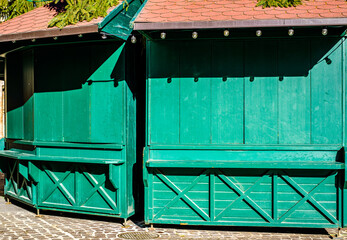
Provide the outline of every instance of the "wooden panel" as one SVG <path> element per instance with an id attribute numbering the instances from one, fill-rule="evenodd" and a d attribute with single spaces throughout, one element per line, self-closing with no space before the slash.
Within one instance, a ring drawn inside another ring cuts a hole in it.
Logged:
<path id="1" fill-rule="evenodd" d="M 123 45 L 114 43 L 115 44 L 101 45 L 96 45 L 91 48 L 91 53 L 92 57 L 91 64 L 91 75 L 88 79 L 93 81 L 90 87 L 91 115 L 91 142 L 108 143 L 124 143 L 124 116 L 127 102 L 125 100 L 125 89 L 127 86 L 125 75 L 125 64 L 124 60 L 125 56 Z"/>
<path id="2" fill-rule="evenodd" d="M 146 199 L 153 210 L 153 215 L 147 216 L 151 211 L 146 211 L 146 219 L 151 219 L 150 222 L 157 223 L 182 223 L 216 225 L 241 225 L 245 224 L 256 226 L 290 226 L 294 224 L 307 227 L 336 226 L 337 222 L 337 188 L 335 184 L 335 174 L 330 172 L 294 170 L 286 171 L 251 170 L 203 169 L 169 169 L 161 168 L 153 170 L 153 181 L 149 187 L 153 199 Z"/>
<path id="3" fill-rule="evenodd" d="M 342 143 L 342 69 L 341 58 L 342 52 L 341 47 L 334 47 L 337 41 L 336 39 L 320 39 L 318 40 L 312 40 L 311 54 L 312 54 L 311 86 L 312 96 L 312 143 L 316 144 L 327 143 L 331 144 L 338 143 Z M 328 58 L 326 62 L 326 57 Z"/>
<path id="4" fill-rule="evenodd" d="M 18 70 L 22 68 L 22 59 L 20 54 L 8 54 L 6 62 L 6 98 L 6 112 L 7 110 L 6 119 L 6 138 L 21 139 L 24 137 L 23 130 L 23 108 L 22 108 L 24 100 L 23 97 L 23 72 Z"/>
<path id="5" fill-rule="evenodd" d="M 149 112 L 150 120 L 149 125 L 150 133 L 150 143 L 175 144 L 179 144 L 179 115 L 180 117 L 179 108 L 179 78 L 173 78 L 168 82 L 167 78 L 158 78 L 156 79 L 150 79 L 148 84 L 149 88 L 148 92 L 149 94 Z"/>
<path id="6" fill-rule="evenodd" d="M 212 118 L 211 120 L 211 124 L 212 144 L 222 144 L 243 143 L 243 113 L 244 103 L 243 105 L 244 82 L 243 78 L 229 78 L 225 81 L 222 80 L 222 78 L 212 78 L 211 81 L 211 114 Z"/>
<path id="7" fill-rule="evenodd" d="M 194 78 L 181 78 L 180 81 L 180 143 L 184 144 L 201 143 L 210 143 L 211 139 L 210 138 L 211 134 L 210 125 L 210 113 L 211 109 L 210 90 L 210 84 L 211 79 L 207 78 L 199 78 L 197 82 L 195 82 Z"/>
<path id="8" fill-rule="evenodd" d="M 171 42 L 165 41 L 163 42 L 149 42 L 148 46 L 149 56 L 150 60 L 147 63 L 149 67 L 147 72 L 148 78 L 158 78 L 179 77 L 179 50 L 180 44 L 175 41 Z"/>
<path id="9" fill-rule="evenodd" d="M 278 108 L 277 100 L 278 94 L 277 90 L 278 78 L 272 77 L 256 77 L 253 82 L 245 79 L 245 144 L 274 144 L 278 143 L 278 138 L 277 134 L 278 130 L 278 124 L 277 120 Z"/>
<path id="10" fill-rule="evenodd" d="M 34 140 L 34 106 L 33 108 L 34 100 L 34 64 L 34 52 L 33 50 L 29 50 L 24 52 L 23 53 L 23 93 L 24 101 L 23 110 L 24 132 L 24 138 L 28 140 Z"/>
<path id="11" fill-rule="evenodd" d="M 179 63 L 179 71 L 180 77 L 211 77 L 211 56 L 212 48 L 211 41 L 196 41 L 182 41 L 180 45 L 179 54 L 180 54 Z"/>
<path id="12" fill-rule="evenodd" d="M 280 82 L 278 83 L 279 89 L 278 97 L 279 95 L 279 144 L 310 144 L 310 78 L 308 73 L 310 68 L 309 43 L 307 40 L 300 40 L 289 39 L 279 41 L 279 52 L 278 65 Z"/>
<path id="13" fill-rule="evenodd" d="M 35 69 L 35 101 L 34 105 L 35 111 L 35 120 L 36 130 L 35 139 L 41 141 L 62 141 L 63 139 L 62 127 L 63 117 L 63 99 L 62 95 L 63 90 L 62 81 L 65 77 L 65 71 L 55 71 L 53 75 L 51 67 L 54 62 L 55 69 L 64 69 L 64 61 L 60 61 L 64 58 L 64 51 L 60 50 L 56 51 L 57 48 L 50 47 L 52 48 L 39 48 L 36 50 L 35 59 L 36 64 Z M 50 54 L 54 51 L 54 55 Z"/>
<path id="14" fill-rule="evenodd" d="M 244 86 L 243 76 L 244 76 L 243 42 L 237 41 L 214 41 L 212 47 L 212 75 L 216 77 L 216 78 L 211 79 L 211 134 L 212 144 L 243 143 L 243 114 L 244 106 L 243 102 Z"/>
<path id="15" fill-rule="evenodd" d="M 180 63 L 179 67 L 180 71 L 180 144 L 205 143 L 211 143 L 211 130 L 210 126 L 211 108 L 211 81 L 210 77 L 211 71 L 211 41 L 186 41 L 181 43 L 180 56 Z"/>
<path id="16" fill-rule="evenodd" d="M 249 41 L 246 46 L 245 73 L 247 77 L 245 81 L 245 144 L 273 144 L 278 143 L 278 77 L 275 77 L 277 72 L 276 61 L 277 59 L 276 54 L 276 41 Z"/>

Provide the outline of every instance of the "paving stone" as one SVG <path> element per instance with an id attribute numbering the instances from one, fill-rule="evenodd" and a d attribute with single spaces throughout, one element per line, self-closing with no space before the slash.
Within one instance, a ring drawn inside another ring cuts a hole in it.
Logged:
<path id="1" fill-rule="evenodd" d="M 21 205 L 14 204 L 5 204 L 4 198 L 0 197 L 0 240 L 11 239 L 37 239 L 41 240 L 46 239 L 54 240 L 69 239 L 119 239 L 118 234 L 126 232 L 144 232 L 159 233 L 159 240 L 190 239 L 195 240 L 199 239 L 210 240 L 226 239 L 251 240 L 325 240 L 332 239 L 331 234 L 337 234 L 336 229 L 328 229 L 324 230 L 320 229 L 304 230 L 305 229 L 257 228 L 252 227 L 248 228 L 205 227 L 189 226 L 158 225 L 154 225 L 155 229 L 151 230 L 141 221 L 133 221 L 129 220 L 126 228 L 122 224 L 122 220 L 106 218 L 104 219 L 75 214 L 73 218 L 71 214 L 44 212 L 41 218 L 35 217 L 35 210 Z M 343 232 L 347 234 L 347 229 Z"/>

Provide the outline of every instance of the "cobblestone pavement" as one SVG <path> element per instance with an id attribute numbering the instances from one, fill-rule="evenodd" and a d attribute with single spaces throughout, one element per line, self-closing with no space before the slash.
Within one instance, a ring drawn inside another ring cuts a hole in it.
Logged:
<path id="1" fill-rule="evenodd" d="M 158 239 L 251 239 L 288 240 L 295 239 L 302 240 L 333 239 L 332 234 L 336 233 L 336 229 L 314 229 L 282 228 L 272 228 L 232 227 L 204 227 L 170 226 L 155 226 L 155 230 L 151 230 L 140 222 L 128 220 L 126 228 L 122 224 L 122 220 L 112 218 L 100 217 L 96 217 L 74 214 L 47 212 L 43 212 L 42 217 L 37 217 L 34 210 L 18 203 L 6 204 L 4 198 L 0 196 L 0 239 L 85 239 L 121 239 L 122 233 L 131 233 L 138 232 L 147 233 L 158 236 Z M 154 238 L 145 238 L 149 240 Z"/>

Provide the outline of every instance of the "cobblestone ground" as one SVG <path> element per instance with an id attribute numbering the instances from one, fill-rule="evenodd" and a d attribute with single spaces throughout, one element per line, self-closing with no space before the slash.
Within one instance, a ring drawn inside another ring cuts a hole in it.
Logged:
<path id="1" fill-rule="evenodd" d="M 333 239 L 332 235 L 337 231 L 334 229 L 319 229 L 277 228 L 253 228 L 199 227 L 163 226 L 155 226 L 155 230 L 151 230 L 140 222 L 128 220 L 126 228 L 122 224 L 122 220 L 112 218 L 100 217 L 93 217 L 84 215 L 70 214 L 62 214 L 51 212 L 43 212 L 42 217 L 37 217 L 34 210 L 18 203 L 6 204 L 4 198 L 0 196 L 0 239 L 85 239 L 122 239 L 122 233 L 132 233 L 137 232 L 148 233 L 159 237 L 155 239 L 252 239 L 287 240 L 296 239 L 300 240 Z M 149 240 L 155 238 L 145 238 Z M 136 240 L 141 238 L 132 238 Z M 335 238 L 339 240 L 344 238 Z"/>

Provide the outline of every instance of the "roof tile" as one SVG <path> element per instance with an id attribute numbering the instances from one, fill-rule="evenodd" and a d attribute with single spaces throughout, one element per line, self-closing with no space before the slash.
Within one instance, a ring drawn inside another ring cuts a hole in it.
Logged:
<path id="1" fill-rule="evenodd" d="M 303 4 L 295 7 L 284 8 L 274 7 L 264 9 L 261 7 L 256 7 L 257 0 L 185 0 L 148 0 L 146 5 L 135 21 L 136 22 L 177 22 L 200 21 L 228 21 L 239 20 L 262 19 L 277 19 L 320 18 L 337 18 L 346 17 L 347 11 L 347 2 L 344 0 L 313 0 L 303 1 Z"/>
<path id="2" fill-rule="evenodd" d="M 0 35 L 7 34 L 14 34 L 19 33 L 34 32 L 39 31 L 48 30 L 48 24 L 50 21 L 57 13 L 55 10 L 50 10 L 48 6 L 44 6 L 35 9 L 26 13 L 4 22 L 0 24 Z M 88 26 L 96 24 L 104 18 L 100 17 L 89 22 L 85 21 L 78 23 L 74 25 L 67 26 L 64 28 L 73 28 L 83 26 Z M 108 10 L 108 13 L 115 8 L 113 7 Z M 152 12 L 152 10 L 148 11 L 147 9 L 147 13 Z"/>

